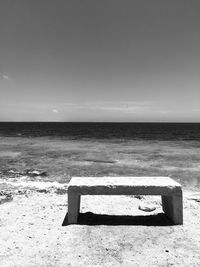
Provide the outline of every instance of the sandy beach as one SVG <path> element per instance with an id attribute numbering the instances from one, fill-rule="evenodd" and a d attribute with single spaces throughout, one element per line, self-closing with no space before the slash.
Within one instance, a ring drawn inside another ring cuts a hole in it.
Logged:
<path id="1" fill-rule="evenodd" d="M 200 195 L 198 178 L 199 168 L 199 148 L 196 142 L 145 142 L 131 141 L 123 142 L 115 141 L 109 142 L 105 141 L 71 140 L 65 141 L 45 138 L 0 138 L 1 154 L 0 152 L 1 168 L 0 187 L 1 191 L 0 220 L 0 259 L 2 267 L 31 266 L 118 266 L 199 266 L 200 258 L 199 248 L 200 244 Z M 184 199 L 184 224 L 179 226 L 172 225 L 162 212 L 160 197 L 135 196 L 82 196 L 80 221 L 78 225 L 66 225 L 65 217 L 67 212 L 67 188 L 70 177 L 74 175 L 85 176 L 89 175 L 96 176 L 114 175 L 118 176 L 127 175 L 144 176 L 148 174 L 170 176 L 183 185 Z M 155 210 L 151 212 L 146 212 L 139 209 L 141 205 L 154 206 Z"/>
<path id="2" fill-rule="evenodd" d="M 1 267 L 22 266 L 116 266 L 199 266 L 200 258 L 200 219 L 199 215 L 200 211 L 200 195 L 190 192 L 184 192 L 184 224 L 181 226 L 174 226 L 163 216 L 159 215 L 162 210 L 160 204 L 160 199 L 157 197 L 146 197 L 139 199 L 129 196 L 125 197 L 119 196 L 86 196 L 82 198 L 81 209 L 84 222 L 76 225 L 68 225 L 62 226 L 67 210 L 67 194 L 45 193 L 40 193 L 35 191 L 28 194 L 16 195 L 12 201 L 1 205 L 0 228 L 1 234 L 0 253 Z M 148 213 L 144 211 L 139 210 L 138 207 L 140 203 L 153 204 L 156 206 L 156 210 Z M 105 215 L 111 215 L 111 222 L 105 218 Z M 130 216 L 127 220 L 127 215 Z"/>

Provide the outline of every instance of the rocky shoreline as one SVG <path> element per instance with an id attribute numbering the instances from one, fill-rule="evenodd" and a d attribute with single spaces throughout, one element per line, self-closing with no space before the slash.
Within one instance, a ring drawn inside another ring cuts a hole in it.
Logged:
<path id="1" fill-rule="evenodd" d="M 0 171 L 0 204 L 5 204 L 3 203 L 9 202 L 13 200 L 14 196 L 19 195 L 24 195 L 27 197 L 32 192 L 45 193 L 66 194 L 68 185 L 66 184 L 61 184 L 57 182 L 44 181 L 42 178 L 48 176 L 47 172 L 42 170 L 27 169 L 23 171 L 20 171 L 16 169 L 8 169 L 10 170 L 5 169 Z"/>

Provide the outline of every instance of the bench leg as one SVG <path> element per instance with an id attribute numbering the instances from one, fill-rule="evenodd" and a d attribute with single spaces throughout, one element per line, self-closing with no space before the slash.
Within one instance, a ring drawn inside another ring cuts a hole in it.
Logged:
<path id="1" fill-rule="evenodd" d="M 72 193 L 68 193 L 68 223 L 71 224 L 76 224 L 77 222 L 80 209 L 80 195 Z"/>
<path id="2" fill-rule="evenodd" d="M 166 214 L 173 222 L 175 224 L 183 224 L 183 208 L 182 195 L 182 191 L 181 191 L 176 194 L 168 196 L 162 196 L 162 204 L 163 210 Z"/>

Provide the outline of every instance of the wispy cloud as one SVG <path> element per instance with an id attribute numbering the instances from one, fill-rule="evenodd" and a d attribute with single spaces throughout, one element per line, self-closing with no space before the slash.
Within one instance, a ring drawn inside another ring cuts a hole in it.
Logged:
<path id="1" fill-rule="evenodd" d="M 116 102 L 100 103 L 97 107 L 98 109 L 106 111 L 110 111 L 126 113 L 139 113 L 149 109 L 152 105 L 152 103 L 150 102 L 131 101 L 126 101 L 128 102 L 123 101 L 125 102 Z"/>
<path id="2" fill-rule="evenodd" d="M 200 108 L 196 108 L 191 110 L 194 112 L 200 112 Z"/>
<path id="3" fill-rule="evenodd" d="M 126 113 L 140 113 L 146 110 L 150 109 L 153 104 L 152 102 L 138 101 L 119 101 L 115 102 L 109 101 L 105 101 L 103 102 L 96 102 L 86 103 L 79 106 L 79 108 L 83 109 L 87 109 L 99 111 L 115 112 Z"/>
<path id="4" fill-rule="evenodd" d="M 11 106 L 16 108 L 22 105 L 25 109 L 32 110 L 39 110 L 42 112 L 51 112 L 55 114 L 64 114 L 67 112 L 79 114 L 91 113 L 105 114 L 128 114 L 137 115 L 152 114 L 163 115 L 163 116 L 171 114 L 175 112 L 173 109 L 169 110 L 162 106 L 158 103 L 151 101 L 97 101 L 93 101 L 95 102 L 73 103 L 68 102 L 62 103 L 57 102 L 45 104 L 46 103 L 26 103 L 28 102 L 20 103 L 15 103 Z M 181 112 L 176 111 L 177 114 Z M 195 111 L 197 112 L 197 108 Z"/>
<path id="5" fill-rule="evenodd" d="M 1 72 L 0 73 L 0 78 L 5 80 L 9 80 L 9 76 Z"/>

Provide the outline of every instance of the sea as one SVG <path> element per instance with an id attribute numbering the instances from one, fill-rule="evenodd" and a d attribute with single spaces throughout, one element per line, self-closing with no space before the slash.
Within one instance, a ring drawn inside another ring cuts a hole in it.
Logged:
<path id="1" fill-rule="evenodd" d="M 68 183 L 71 176 L 170 176 L 187 188 L 200 189 L 200 123 L 132 123 L 62 122 L 0 122 L 0 190 L 2 185 L 8 184 L 12 186 L 20 185 L 33 186 L 33 182 L 45 187 L 50 183 Z M 34 177 L 25 175 L 29 170 L 46 172 L 48 176 Z"/>
<path id="2" fill-rule="evenodd" d="M 135 140 L 150 140 L 187 141 L 185 140 L 200 141 L 200 123 L 129 123 L 97 122 L 0 122 L 0 136 L 8 136 L 41 137 L 54 137 L 72 139 L 90 139 L 94 138 L 97 139 L 112 139 Z"/>

